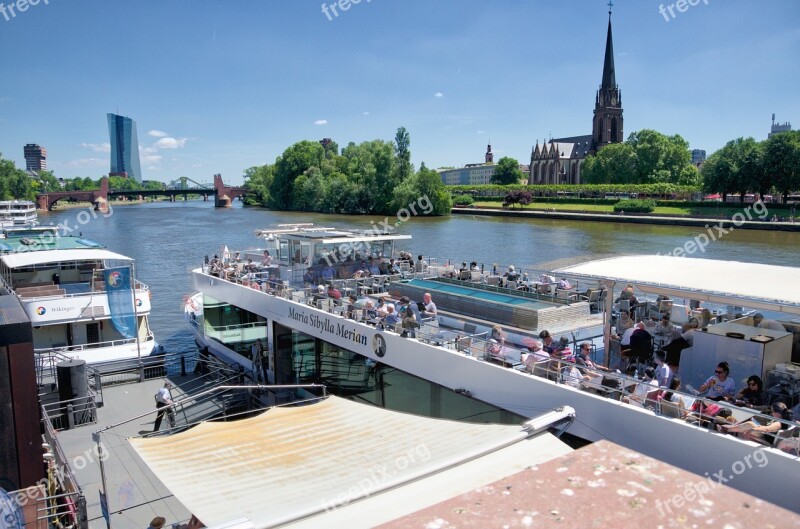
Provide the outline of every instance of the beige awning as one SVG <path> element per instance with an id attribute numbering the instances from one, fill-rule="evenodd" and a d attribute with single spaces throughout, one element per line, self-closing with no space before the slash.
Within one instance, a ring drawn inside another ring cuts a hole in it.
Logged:
<path id="1" fill-rule="evenodd" d="M 471 424 L 416 416 L 391 411 L 331 396 L 319 403 L 297 407 L 274 408 L 255 417 L 234 422 L 203 423 L 188 431 L 167 437 L 130 439 L 131 444 L 147 465 L 185 507 L 209 527 L 246 516 L 258 528 L 311 520 L 320 527 L 325 526 L 325 516 L 343 516 L 342 509 L 364 509 L 364 502 L 375 501 L 411 486 L 422 486 L 427 479 L 441 479 L 442 474 L 491 454 L 491 472 L 496 479 L 527 466 L 545 461 L 572 451 L 549 433 L 536 435 L 528 445 L 529 432 L 521 426 Z M 421 508 L 443 491 L 447 497 L 460 492 L 458 486 L 478 487 L 461 475 L 446 486 L 440 480 L 433 491 L 414 495 L 422 503 L 390 501 L 378 509 L 365 509 L 378 519 L 394 508 Z"/>
<path id="2" fill-rule="evenodd" d="M 742 262 L 668 256 L 638 255 L 597 260 L 563 268 L 556 272 L 579 277 L 614 280 L 620 283 L 632 283 L 645 292 L 660 293 L 722 304 L 743 305 L 748 307 L 796 314 L 800 314 L 800 268 Z"/>

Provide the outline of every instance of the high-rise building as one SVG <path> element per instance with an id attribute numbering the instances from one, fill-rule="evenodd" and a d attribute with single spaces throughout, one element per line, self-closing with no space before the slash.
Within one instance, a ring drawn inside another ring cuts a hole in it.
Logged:
<path id="1" fill-rule="evenodd" d="M 706 160 L 706 151 L 701 149 L 694 149 L 691 153 L 691 163 L 695 165 L 699 165 Z"/>
<path id="2" fill-rule="evenodd" d="M 130 118 L 111 113 L 107 114 L 111 149 L 110 166 L 109 176 L 124 176 L 133 179 L 140 184 L 142 179 L 139 154 L 136 122 Z"/>
<path id="3" fill-rule="evenodd" d="M 47 169 L 46 161 L 47 153 L 46 149 L 36 144 L 26 144 L 24 147 L 24 154 L 26 162 L 26 170 L 37 172 Z"/>

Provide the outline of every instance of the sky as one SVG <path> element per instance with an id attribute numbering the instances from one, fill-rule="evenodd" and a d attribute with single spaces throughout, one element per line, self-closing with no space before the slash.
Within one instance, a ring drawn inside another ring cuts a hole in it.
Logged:
<path id="1" fill-rule="evenodd" d="M 607 0 L 360 0 L 237 0 L 141 0 L 41 0 L 34 6 L 0 0 L 0 153 L 24 169 L 23 145 L 34 142 L 48 149 L 48 166 L 58 177 L 101 176 L 109 171 L 107 112 L 129 116 L 137 122 L 143 178 L 169 182 L 183 175 L 205 184 L 220 172 L 227 183 L 241 183 L 246 168 L 272 162 L 293 142 L 330 137 L 340 145 L 377 139 L 391 141 L 400 125 L 409 129 L 413 163 L 435 168 L 481 162 L 489 141 L 497 158 L 508 155 L 526 164 L 535 141 L 590 133 L 595 95 L 601 79 L 608 14 Z M 617 82 L 622 92 L 625 136 L 644 127 L 684 137 L 692 147 L 712 152 L 736 137 L 767 138 L 772 114 L 800 129 L 800 3 L 796 0 L 695 0 L 681 12 L 673 1 L 616 0 L 612 17 Z"/>

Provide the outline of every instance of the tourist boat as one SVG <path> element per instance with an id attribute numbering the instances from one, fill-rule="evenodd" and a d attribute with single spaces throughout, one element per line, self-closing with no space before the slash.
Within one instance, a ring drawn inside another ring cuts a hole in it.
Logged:
<path id="1" fill-rule="evenodd" d="M 26 200 L 15 200 L 11 201 L 0 201 L 0 228 L 27 227 L 38 225 L 36 207 L 34 202 Z"/>
<path id="2" fill-rule="evenodd" d="M 33 326 L 33 343 L 35 352 L 42 357 L 52 353 L 61 358 L 81 359 L 89 363 L 100 363 L 149 355 L 156 345 L 147 320 L 151 309 L 149 288 L 134 278 L 133 259 L 109 250 L 100 244 L 84 238 L 69 236 L 58 237 L 48 232 L 39 237 L 11 237 L 0 240 L 0 291 L 4 295 L 12 295 L 18 298 Z M 125 290 L 116 292 L 114 286 Z"/>
<path id="3" fill-rule="evenodd" d="M 600 360 L 611 349 L 609 331 L 615 290 L 631 282 L 641 293 L 671 295 L 670 312 L 686 317 L 694 300 L 726 306 L 745 307 L 787 315 L 800 315 L 800 270 L 794 268 L 671 257 L 630 257 L 587 263 L 554 271 L 580 288 L 562 292 L 532 279 L 514 286 L 528 291 L 500 288 L 497 276 L 487 268 L 462 275 L 450 262 L 427 259 L 420 272 L 413 263 L 402 263 L 401 273 L 368 278 L 331 281 L 342 292 L 375 298 L 382 294 L 421 300 L 423 292 L 431 292 L 439 310 L 435 321 L 423 321 L 415 336 L 350 318 L 351 309 L 314 291 L 321 269 L 331 266 L 347 278 L 369 255 L 380 261 L 398 255 L 395 243 L 409 244 L 410 236 L 354 232 L 309 226 L 286 226 L 261 232 L 263 247 L 234 253 L 223 266 L 260 261 L 264 250 L 270 251 L 271 266 L 237 276 L 216 273 L 207 264 L 192 271 L 196 293 L 185 300 L 185 314 L 199 342 L 217 356 L 275 384 L 323 383 L 334 393 L 397 410 L 438 417 L 490 422 L 516 422 L 562 406 L 572 406 L 578 414 L 568 433 L 586 441 L 608 440 L 704 476 L 723 476 L 714 480 L 796 511 L 796 491 L 790 486 L 800 471 L 800 459 L 770 447 L 718 433 L 655 410 L 622 402 L 617 397 L 637 381 L 614 371 L 580 384 L 571 384 L 549 360 L 530 368 L 521 363 L 521 348 L 544 328 L 573 342 L 585 340 L 599 343 Z M 753 328 L 744 317 L 696 335 L 694 362 L 686 361 L 687 379 L 709 376 L 720 359 L 729 360 L 736 381 L 758 372 L 766 381 L 779 366 L 790 366 L 793 334 Z M 505 344 L 496 350 L 489 333 L 496 323 L 505 330 Z M 736 279 L 749 272 L 751 277 L 780 278 L 773 290 L 764 282 Z M 769 334 L 769 345 L 738 337 Z M 754 413 L 735 408 L 733 416 L 744 421 Z M 759 451 L 758 465 L 754 465 L 753 452 Z M 594 295 L 601 285 L 607 294 Z"/>

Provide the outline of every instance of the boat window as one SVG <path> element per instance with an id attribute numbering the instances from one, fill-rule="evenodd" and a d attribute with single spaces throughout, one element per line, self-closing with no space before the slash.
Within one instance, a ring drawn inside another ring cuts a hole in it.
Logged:
<path id="1" fill-rule="evenodd" d="M 289 244 L 287 240 L 282 240 L 279 242 L 278 255 L 278 260 L 282 262 L 289 262 Z"/>

